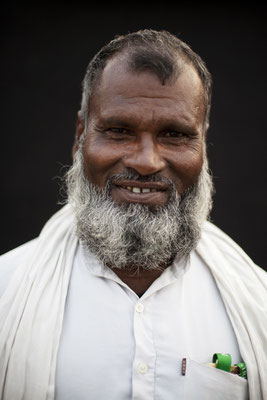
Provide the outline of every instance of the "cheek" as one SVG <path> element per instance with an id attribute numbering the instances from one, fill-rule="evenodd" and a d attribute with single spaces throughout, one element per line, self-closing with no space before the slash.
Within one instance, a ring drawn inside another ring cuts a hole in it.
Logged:
<path id="1" fill-rule="evenodd" d="M 203 163 L 203 155 L 202 151 L 197 153 L 193 152 L 185 152 L 178 154 L 175 161 L 172 165 L 176 176 L 176 185 L 178 189 L 179 195 L 185 190 L 192 186 L 197 180 L 201 172 Z"/>
<path id="2" fill-rule="evenodd" d="M 202 153 L 200 154 L 195 154 L 191 157 L 187 157 L 184 161 L 183 166 L 183 171 L 186 177 L 187 175 L 188 177 L 188 178 L 194 181 L 197 179 L 201 171 L 203 162 L 203 157 Z"/>
<path id="3" fill-rule="evenodd" d="M 111 169 L 117 162 L 119 157 L 117 153 L 109 146 L 105 146 L 97 141 L 90 140 L 85 142 L 83 151 L 84 159 L 84 167 L 86 175 L 90 182 L 100 186 L 104 187 L 109 174 Z"/>

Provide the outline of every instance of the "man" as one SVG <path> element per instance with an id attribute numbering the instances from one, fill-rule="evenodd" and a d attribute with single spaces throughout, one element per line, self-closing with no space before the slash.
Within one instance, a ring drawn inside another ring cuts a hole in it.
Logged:
<path id="1" fill-rule="evenodd" d="M 48 221 L 38 238 L 2 256 L 0 271 L 2 284 L 0 315 L 1 399 L 55 399 L 59 400 L 108 399 L 231 399 L 267 399 L 266 370 L 266 293 L 267 281 L 265 272 L 255 265 L 233 241 L 207 220 L 211 207 L 212 181 L 209 173 L 205 147 L 209 118 L 211 91 L 211 77 L 200 57 L 178 38 L 165 31 L 144 30 L 116 38 L 101 49 L 89 64 L 84 80 L 81 109 L 78 114 L 73 154 L 74 162 L 67 174 L 68 204 Z M 210 366 L 214 353 L 230 353 L 232 364 L 245 363 L 248 379 Z"/>

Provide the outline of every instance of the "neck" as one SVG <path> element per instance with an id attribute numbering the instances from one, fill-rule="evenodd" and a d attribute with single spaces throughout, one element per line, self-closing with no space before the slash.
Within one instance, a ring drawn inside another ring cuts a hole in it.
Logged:
<path id="1" fill-rule="evenodd" d="M 171 263 L 170 263 L 164 267 L 159 268 L 154 270 L 144 270 L 140 268 L 130 269 L 126 269 L 112 268 L 113 271 L 118 275 L 121 280 L 125 283 L 140 297 L 162 273 Z"/>

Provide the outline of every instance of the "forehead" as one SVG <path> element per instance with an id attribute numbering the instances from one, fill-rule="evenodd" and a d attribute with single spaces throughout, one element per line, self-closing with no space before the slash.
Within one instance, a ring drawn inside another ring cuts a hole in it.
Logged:
<path id="1" fill-rule="evenodd" d="M 155 73 L 148 71 L 134 72 L 136 71 L 130 71 L 125 61 L 118 57 L 110 61 L 105 68 L 101 77 L 93 93 L 90 103 L 90 111 L 89 116 L 96 113 L 98 117 L 108 118 L 114 114 L 127 115 L 131 115 L 137 118 L 145 111 L 159 118 L 169 117 L 187 120 L 193 122 L 197 120 L 204 120 L 205 108 L 204 92 L 202 83 L 197 73 L 193 67 L 187 64 L 183 65 L 176 80 L 167 81 L 164 86 Z"/>

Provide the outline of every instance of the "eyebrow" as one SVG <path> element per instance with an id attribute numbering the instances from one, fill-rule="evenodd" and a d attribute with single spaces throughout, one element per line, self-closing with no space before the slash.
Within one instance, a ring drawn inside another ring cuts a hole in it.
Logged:
<path id="1" fill-rule="evenodd" d="M 111 116 L 101 116 L 97 122 L 97 125 L 103 126 L 123 127 L 131 129 L 136 129 L 136 125 L 138 125 L 138 119 L 136 122 L 136 116 L 131 116 L 123 117 L 120 115 L 117 116 L 113 115 Z M 174 118 L 170 117 L 169 119 L 167 118 L 164 120 L 159 120 L 158 123 L 160 130 L 168 129 L 176 131 L 181 131 L 193 133 L 196 132 L 193 124 L 188 124 L 185 122 L 178 121 Z"/>

